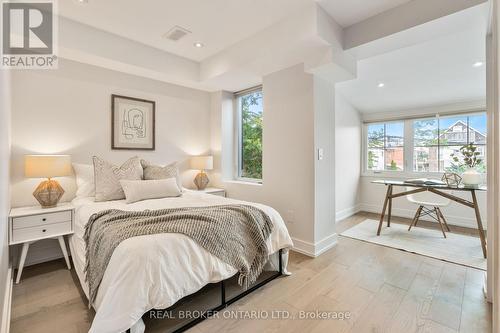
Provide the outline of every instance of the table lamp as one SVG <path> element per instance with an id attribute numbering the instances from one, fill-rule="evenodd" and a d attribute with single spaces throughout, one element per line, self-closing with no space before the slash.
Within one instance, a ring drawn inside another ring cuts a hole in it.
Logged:
<path id="1" fill-rule="evenodd" d="M 196 156 L 191 158 L 190 164 L 192 169 L 201 170 L 197 175 L 194 180 L 194 184 L 197 186 L 198 190 L 204 190 L 209 183 L 209 179 L 204 170 L 213 170 L 213 156 Z"/>
<path id="2" fill-rule="evenodd" d="M 33 193 L 33 195 L 37 200 L 41 204 L 42 208 L 48 208 L 55 207 L 65 192 L 57 181 L 52 179 L 54 177 L 71 176 L 71 157 L 68 155 L 25 155 L 25 176 L 29 178 L 48 178 L 47 180 L 40 183 Z"/>

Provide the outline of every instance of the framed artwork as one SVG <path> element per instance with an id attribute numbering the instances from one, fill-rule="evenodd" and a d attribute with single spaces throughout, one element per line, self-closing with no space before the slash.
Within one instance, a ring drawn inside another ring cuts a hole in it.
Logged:
<path id="1" fill-rule="evenodd" d="M 111 124 L 112 128 L 112 149 L 145 150 L 155 150 L 155 102 L 142 99 L 116 95 L 112 94 L 112 120 Z"/>

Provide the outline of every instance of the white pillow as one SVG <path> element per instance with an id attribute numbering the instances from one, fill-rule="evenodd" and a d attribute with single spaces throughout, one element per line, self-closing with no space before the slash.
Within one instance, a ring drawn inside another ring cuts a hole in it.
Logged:
<path id="1" fill-rule="evenodd" d="M 176 178 L 172 177 L 172 178 L 156 180 L 119 180 L 126 197 L 126 203 L 131 203 L 143 200 L 170 197 L 176 197 L 182 195 L 177 185 Z"/>
<path id="2" fill-rule="evenodd" d="M 85 164 L 73 163 L 72 165 L 76 176 L 76 180 L 77 188 L 76 197 L 94 197 L 95 195 L 94 169 L 93 165 Z"/>

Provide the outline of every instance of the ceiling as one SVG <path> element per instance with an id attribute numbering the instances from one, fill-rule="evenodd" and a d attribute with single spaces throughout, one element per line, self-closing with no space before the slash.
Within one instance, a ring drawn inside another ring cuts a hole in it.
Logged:
<path id="1" fill-rule="evenodd" d="M 336 21 L 339 24 L 343 27 L 347 27 L 360 22 L 368 18 L 376 15 L 408 2 L 412 0 L 318 0 L 318 2 L 322 8 L 330 14 Z"/>
<path id="2" fill-rule="evenodd" d="M 248 37 L 311 4 L 314 0 L 160 0 L 139 1 L 133 0 L 90 0 L 86 3 L 81 4 L 76 0 L 58 2 L 60 15 L 68 18 L 123 37 L 196 61 L 200 61 L 222 50 L 235 43 Z M 161 37 L 175 25 L 180 26 L 193 32 L 176 43 Z M 202 48 L 197 48 L 192 45 L 198 41 L 206 46 Z"/>
<path id="3" fill-rule="evenodd" d="M 485 28 L 481 26 L 447 35 L 419 44 L 359 61 L 357 79 L 337 84 L 337 91 L 345 97 L 362 113 L 386 112 L 485 99 L 486 91 L 486 69 L 484 65 L 480 67 L 473 67 L 474 63 L 480 61 L 484 62 L 486 57 L 485 44 Z M 377 87 L 380 82 L 386 85 L 381 88 Z"/>
<path id="4" fill-rule="evenodd" d="M 125 0 L 87 0 L 81 3 L 77 0 L 58 1 L 60 15 L 75 21 L 193 60 L 201 61 L 295 13 L 317 2 L 342 26 L 347 26 L 409 1 L 410 0 L 208 0 L 151 0 L 147 1 Z M 176 42 L 161 37 L 174 26 L 181 26 L 192 33 Z M 204 48 L 197 48 L 192 45 L 196 42 L 204 43 Z"/>

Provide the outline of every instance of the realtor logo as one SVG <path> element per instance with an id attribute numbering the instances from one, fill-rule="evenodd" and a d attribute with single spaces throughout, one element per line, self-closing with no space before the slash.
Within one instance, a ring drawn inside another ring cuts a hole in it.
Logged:
<path id="1" fill-rule="evenodd" d="M 54 11 L 54 2 L 49 0 L 41 1 L 37 0 L 33 0 L 29 2 L 9 1 L 2 1 L 2 55 L 1 68 L 28 69 L 50 69 L 57 68 L 57 57 L 55 53 L 55 46 L 56 24 L 57 17 Z"/>

